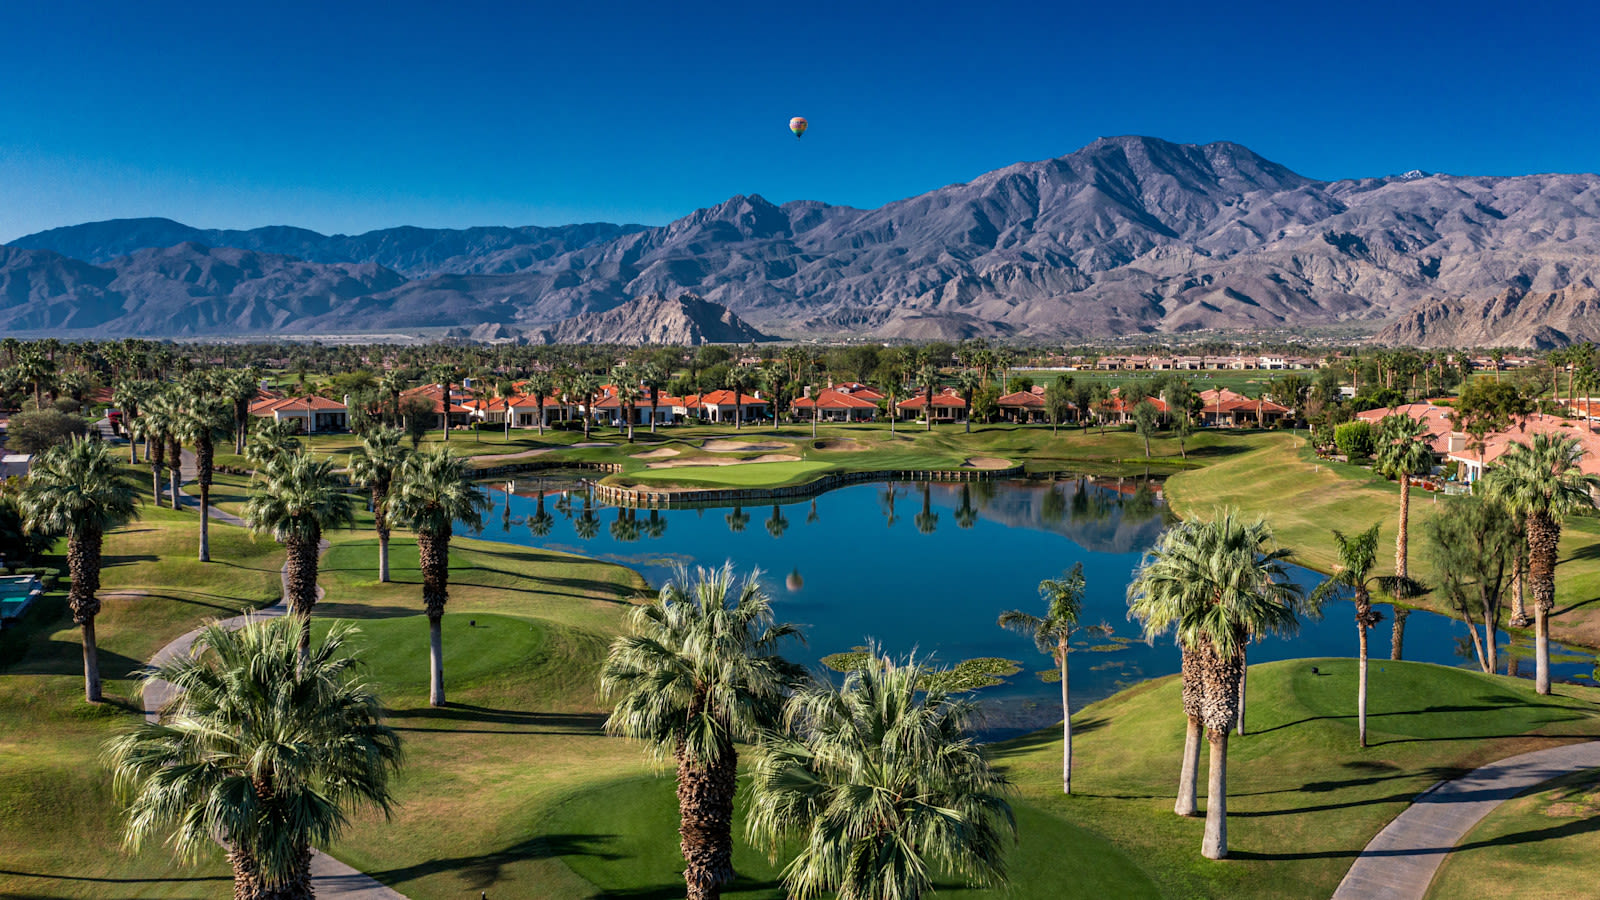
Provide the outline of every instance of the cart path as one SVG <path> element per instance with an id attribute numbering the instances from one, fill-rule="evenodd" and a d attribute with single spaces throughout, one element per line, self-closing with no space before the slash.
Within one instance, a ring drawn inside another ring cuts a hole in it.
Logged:
<path id="1" fill-rule="evenodd" d="M 1333 895 L 1333 900 L 1423 900 L 1442 861 L 1476 824 L 1506 800 L 1547 781 L 1600 766 L 1600 740 L 1533 751 L 1485 765 L 1458 778 L 1438 783 L 1420 795 L 1363 849 Z"/>
<path id="2" fill-rule="evenodd" d="M 409 900 L 405 896 L 321 851 L 313 849 L 311 867 L 313 887 L 317 897 L 327 900 Z M 278 602 L 255 612 L 223 620 L 219 624 L 226 628 L 236 629 L 251 621 L 278 617 L 287 614 L 287 561 L 282 573 L 283 591 Z M 143 708 L 147 721 L 157 721 L 160 710 L 172 696 L 172 686 L 165 681 L 153 680 L 146 684 L 143 694 Z M 202 629 L 195 629 L 180 636 L 159 650 L 151 659 L 149 665 L 155 667 L 189 654 Z M 317 593 L 318 602 L 323 598 L 324 591 L 319 587 Z M 330 544 L 323 540 L 320 549 L 325 551 Z"/>

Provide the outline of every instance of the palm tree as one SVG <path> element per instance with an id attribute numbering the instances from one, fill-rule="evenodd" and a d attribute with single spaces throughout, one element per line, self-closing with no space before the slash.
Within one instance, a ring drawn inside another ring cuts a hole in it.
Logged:
<path id="1" fill-rule="evenodd" d="M 1296 632 L 1303 601 L 1299 587 L 1290 580 L 1283 562 L 1289 551 L 1270 548 L 1272 530 L 1262 519 L 1246 524 L 1234 510 L 1224 510 L 1212 521 L 1186 521 L 1168 530 L 1146 555 L 1128 591 L 1131 617 L 1141 620 L 1149 639 L 1173 629 L 1184 654 L 1184 678 L 1192 682 L 1199 720 L 1191 713 L 1179 790 L 1192 789 L 1198 766 L 1198 727 L 1204 726 L 1210 748 L 1209 785 L 1202 855 L 1214 859 L 1226 857 L 1226 756 L 1229 731 L 1237 722 L 1246 643 L 1255 636 Z"/>
<path id="2" fill-rule="evenodd" d="M 798 847 L 797 856 L 782 870 L 782 882 L 789 896 L 803 898 L 830 896 L 845 900 L 917 900 L 933 892 L 935 877 L 950 874 L 973 886 L 1002 886 L 1005 882 L 1005 847 L 1016 840 L 1015 818 L 1005 797 L 1012 785 L 994 769 L 969 731 L 978 712 L 976 703 L 927 684 L 933 671 L 913 659 L 902 665 L 880 656 L 875 648 L 864 666 L 846 675 L 842 688 L 824 682 L 800 688 L 784 708 L 785 735 L 768 740 L 753 773 L 748 829 L 750 840 L 768 844 L 774 858 L 780 846 Z"/>
<path id="3" fill-rule="evenodd" d="M 729 529 L 733 533 L 742 533 L 750 520 L 750 515 L 742 510 L 742 507 L 736 504 L 730 512 L 724 517 Z"/>
<path id="4" fill-rule="evenodd" d="M 616 389 L 616 396 L 624 416 L 627 433 L 627 440 L 630 444 L 634 441 L 635 407 L 640 397 L 640 388 L 628 380 L 619 380 Z"/>
<path id="5" fill-rule="evenodd" d="M 172 425 L 171 408 L 162 394 L 153 392 L 143 402 L 139 416 L 131 421 L 133 437 L 144 440 L 146 447 L 146 457 L 152 471 L 152 494 L 154 504 L 159 508 L 162 504 L 162 471 L 165 465 L 166 449 L 166 432 Z"/>
<path id="6" fill-rule="evenodd" d="M 454 366 L 441 364 L 433 369 L 433 376 L 441 389 L 441 418 L 443 429 L 443 440 L 448 442 L 450 438 L 450 415 L 452 407 L 453 385 L 457 374 Z"/>
<path id="7" fill-rule="evenodd" d="M 135 518 L 135 488 L 124 479 L 108 445 L 98 440 L 74 438 L 70 443 L 51 446 L 35 462 L 20 498 L 20 509 L 28 532 L 66 537 L 70 583 L 68 591 L 69 608 L 82 633 L 86 701 L 97 704 L 102 697 L 94 620 L 101 606 L 96 594 L 99 588 L 102 544 L 105 532 Z"/>
<path id="8" fill-rule="evenodd" d="M 1382 619 L 1381 614 L 1372 608 L 1371 591 L 1375 587 L 1398 596 L 1410 596 L 1421 592 L 1421 586 L 1400 576 L 1380 577 L 1372 575 L 1376 563 L 1380 523 L 1354 536 L 1348 536 L 1337 530 L 1332 531 L 1338 550 L 1339 564 L 1334 574 L 1315 589 L 1311 597 L 1312 602 L 1319 605 L 1334 596 L 1343 588 L 1353 592 L 1359 647 L 1357 709 L 1359 746 L 1367 747 L 1368 645 L 1368 631 Z"/>
<path id="9" fill-rule="evenodd" d="M 141 407 L 146 400 L 154 394 L 156 387 L 154 383 L 125 377 L 117 382 L 112 394 L 112 400 L 123 413 L 123 428 L 129 433 L 130 464 L 138 465 L 137 441 L 139 436 L 136 424 Z"/>
<path id="10" fill-rule="evenodd" d="M 390 528 L 387 498 L 395 477 L 410 454 L 404 444 L 404 435 L 401 429 L 381 426 L 371 430 L 362 439 L 362 445 L 351 453 L 349 469 L 352 481 L 369 488 L 379 551 L 379 583 L 390 582 L 389 549 Z"/>
<path id="11" fill-rule="evenodd" d="M 392 423 L 398 425 L 402 419 L 401 408 L 401 395 L 409 386 L 408 382 L 395 371 L 387 371 L 379 380 L 379 391 L 390 400 L 390 412 L 393 418 Z"/>
<path id="12" fill-rule="evenodd" d="M 1398 481 L 1400 488 L 1400 509 L 1396 545 L 1395 575 L 1401 579 L 1408 579 L 1409 494 L 1410 476 L 1428 474 L 1433 462 L 1427 427 L 1422 421 L 1403 414 L 1390 414 L 1380 420 L 1374 468 L 1378 473 Z M 1404 624 L 1411 611 L 1396 605 L 1390 658 L 1398 660 L 1403 657 Z"/>
<path id="13" fill-rule="evenodd" d="M 250 406 L 260 394 L 260 377 L 258 372 L 252 369 L 243 369 L 227 373 L 219 386 L 222 395 L 232 407 L 235 437 L 235 454 L 243 455 L 249 430 L 250 414 Z"/>
<path id="14" fill-rule="evenodd" d="M 198 557 L 201 562 L 210 562 L 209 531 L 210 509 L 210 495 L 214 474 L 215 440 L 228 438 L 233 413 L 227 401 L 217 394 L 217 387 L 207 379 L 192 381 L 184 386 L 178 409 L 177 433 L 195 449 L 196 467 L 196 480 L 199 486 L 200 522 Z"/>
<path id="15" fill-rule="evenodd" d="M 234 872 L 234 897 L 244 900 L 311 897 L 311 847 L 332 843 L 356 808 L 373 805 L 387 814 L 391 809 L 390 776 L 397 771 L 402 757 L 399 734 L 382 722 L 382 702 L 356 674 L 357 661 L 343 651 L 354 628 L 337 623 L 309 654 L 301 652 L 294 621 L 281 619 L 250 623 L 235 632 L 211 623 L 196 640 L 196 655 L 182 656 L 145 675 L 145 686 L 164 680 L 176 689 L 159 722 L 145 723 L 108 741 L 107 754 L 116 789 L 126 804 L 126 841 L 133 849 L 162 834 L 187 859 L 194 860 L 222 839 Z"/>
<path id="16" fill-rule="evenodd" d="M 971 484 L 963 483 L 961 489 L 961 500 L 955 511 L 955 519 L 958 526 L 963 529 L 969 529 L 975 526 L 979 519 L 979 512 L 972 502 Z M 1045 500 L 1047 504 L 1053 495 L 1059 503 L 1060 494 L 1052 488 L 1046 493 Z"/>
<path id="17" fill-rule="evenodd" d="M 983 381 L 976 372 L 969 370 L 959 373 L 957 380 L 958 388 L 967 408 L 967 414 L 965 418 L 965 433 L 971 434 L 971 427 L 973 400 L 979 390 L 983 389 Z"/>
<path id="18" fill-rule="evenodd" d="M 1585 451 L 1576 438 L 1535 433 L 1530 444 L 1513 443 L 1486 478 L 1487 496 L 1525 520 L 1528 539 L 1528 575 L 1533 594 L 1536 635 L 1536 692 L 1542 695 L 1550 694 L 1549 669 L 1548 616 L 1554 606 L 1557 553 L 1563 518 L 1580 509 L 1593 508 L 1592 492 L 1600 486 L 1600 479 L 1578 469 Z"/>
<path id="19" fill-rule="evenodd" d="M 735 421 L 736 429 L 742 428 L 742 392 L 747 388 L 753 388 L 761 382 L 761 372 L 752 365 L 740 363 L 731 367 L 727 376 L 727 385 L 733 396 L 733 401 L 735 408 Z"/>
<path id="20" fill-rule="evenodd" d="M 656 430 L 660 394 L 665 388 L 669 379 L 668 373 L 660 366 L 652 363 L 641 367 L 638 372 L 638 380 L 647 393 L 651 408 L 650 431 L 653 435 Z"/>
<path id="21" fill-rule="evenodd" d="M 938 375 L 938 369 L 930 363 L 925 363 L 919 370 L 918 376 L 922 383 L 922 389 L 924 397 L 925 431 L 932 431 L 934 409 L 933 405 Z"/>
<path id="22" fill-rule="evenodd" d="M 331 459 L 318 460 L 306 453 L 297 451 L 272 458 L 257 474 L 244 508 L 244 518 L 256 533 L 271 533 L 286 549 L 285 583 L 290 613 L 300 621 L 302 657 L 310 653 L 310 617 L 316 603 L 320 548 L 323 533 L 330 528 L 353 525 L 351 497 L 340 488 Z"/>
<path id="23" fill-rule="evenodd" d="M 593 408 L 594 398 L 600 391 L 601 386 L 598 378 L 590 374 L 580 374 L 573 381 L 573 390 L 579 397 L 583 410 L 583 424 L 585 441 L 589 440 L 593 416 Z"/>
<path id="24" fill-rule="evenodd" d="M 931 485 L 925 482 L 922 486 L 922 509 L 912 518 L 918 531 L 923 534 L 932 534 L 937 528 L 939 515 L 931 510 Z"/>
<path id="25" fill-rule="evenodd" d="M 423 579 L 422 593 L 430 630 L 430 705 L 437 707 L 445 704 L 442 650 L 442 617 L 448 597 L 449 547 L 454 522 L 458 520 L 470 528 L 481 528 L 481 511 L 490 504 L 487 495 L 473 479 L 468 460 L 445 449 L 410 455 L 401 467 L 389 499 L 397 519 L 406 523 L 416 534 Z"/>
<path id="26" fill-rule="evenodd" d="M 721 887 L 732 879 L 732 824 L 737 772 L 737 742 L 754 740 L 778 724 L 784 696 L 804 678 L 804 671 L 778 654 L 784 640 L 799 633 L 792 625 L 775 623 L 770 602 L 755 573 L 739 583 L 730 564 L 716 570 L 697 569 L 692 582 L 688 570 L 681 567 L 650 603 L 635 607 L 629 614 L 630 634 L 613 642 L 601 676 L 602 691 L 618 701 L 606 723 L 607 732 L 644 742 L 657 758 L 671 758 L 676 765 L 687 900 L 720 897 Z"/>
<path id="27" fill-rule="evenodd" d="M 1014 610 L 1003 613 L 998 620 L 999 626 L 1031 636 L 1040 652 L 1052 656 L 1060 671 L 1061 695 L 1063 714 L 1063 793 L 1071 794 L 1072 733 L 1070 720 L 1071 712 L 1068 684 L 1070 641 L 1079 624 L 1086 584 L 1081 561 L 1061 578 L 1041 580 L 1038 593 L 1046 603 L 1046 614 L 1042 617 Z"/>
<path id="28" fill-rule="evenodd" d="M 545 429 L 545 400 L 554 393 L 554 381 L 548 373 L 536 373 L 527 380 L 527 390 L 535 401 L 538 432 L 542 437 Z"/>
<path id="29" fill-rule="evenodd" d="M 296 453 L 301 449 L 302 443 L 296 431 L 294 423 L 287 421 L 278 421 L 262 418 L 250 433 L 246 446 L 246 457 L 259 468 L 263 468 L 279 457 Z"/>

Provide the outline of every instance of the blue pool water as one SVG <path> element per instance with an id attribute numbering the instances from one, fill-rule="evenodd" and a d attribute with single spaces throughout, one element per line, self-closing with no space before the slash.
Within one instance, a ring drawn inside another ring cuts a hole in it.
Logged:
<path id="1" fill-rule="evenodd" d="M 489 485 L 495 506 L 474 536 L 588 555 L 634 567 L 656 586 L 671 576 L 673 564 L 716 565 L 730 559 L 742 573 L 759 567 L 780 619 L 803 625 L 808 644 L 791 648 L 790 657 L 816 667 L 821 657 L 875 641 L 897 656 L 914 650 L 948 664 L 975 657 L 1002 657 L 1020 661 L 1023 671 L 982 692 L 990 737 L 1005 736 L 1059 722 L 1059 685 L 1043 682 L 1036 673 L 1053 665 L 1026 637 L 997 628 L 996 617 L 1009 608 L 1041 613 L 1037 584 L 1082 561 L 1088 585 L 1083 622 L 1110 625 L 1114 635 L 1081 638 L 1071 657 L 1071 694 L 1075 708 L 1102 698 L 1131 683 L 1177 671 L 1180 659 L 1170 637 L 1144 644 L 1138 626 L 1126 617 L 1126 587 L 1142 555 L 1170 521 L 1156 489 L 1133 482 L 1075 480 L 938 484 L 855 484 L 804 501 L 737 508 L 633 510 L 601 506 L 576 482 L 521 478 L 509 494 L 505 484 Z M 1350 602 L 1331 603 L 1293 639 L 1268 638 L 1250 649 L 1251 662 L 1297 657 L 1355 655 L 1356 634 Z M 1420 610 L 1407 619 L 1404 638 L 1405 659 L 1474 667 L 1464 623 Z M 1578 678 L 1591 672 L 1594 658 L 1553 646 L 1555 678 Z M 1392 615 L 1381 605 L 1385 620 L 1370 633 L 1374 666 L 1381 667 L 1389 656 Z M 1531 648 L 1510 648 L 1523 674 L 1532 674 Z M 534 533 L 541 496 L 550 527 L 543 536 Z M 1315 572 L 1295 570 L 1307 590 L 1321 579 Z"/>

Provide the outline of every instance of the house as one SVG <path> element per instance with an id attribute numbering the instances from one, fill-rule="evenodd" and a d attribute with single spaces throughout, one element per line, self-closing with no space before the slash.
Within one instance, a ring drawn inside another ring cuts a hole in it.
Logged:
<path id="1" fill-rule="evenodd" d="M 410 398 L 420 397 L 431 401 L 433 409 L 429 429 L 442 428 L 446 411 L 446 400 L 447 386 L 438 384 L 428 384 L 402 391 L 400 397 L 403 406 Z M 452 427 L 468 425 L 471 419 L 472 410 L 461 402 L 470 398 L 470 392 L 461 385 L 453 384 L 448 385 L 449 404 L 448 411 L 449 423 Z"/>
<path id="2" fill-rule="evenodd" d="M 999 397 L 997 403 L 1003 417 L 1008 421 L 1020 423 L 1048 422 L 1048 417 L 1044 396 L 1044 387 L 1036 386 L 1030 390 L 1012 393 Z"/>
<path id="3" fill-rule="evenodd" d="M 1363 411 L 1355 415 L 1358 420 L 1367 422 L 1374 427 L 1384 418 L 1390 415 L 1404 415 L 1423 422 L 1427 430 L 1430 449 L 1438 457 L 1443 458 L 1453 451 L 1464 449 L 1465 436 L 1456 430 L 1451 417 L 1452 411 L 1449 407 L 1439 406 L 1429 403 L 1412 403 L 1390 408 L 1379 408 Z"/>
<path id="4" fill-rule="evenodd" d="M 745 423 L 763 421 L 768 417 L 769 401 L 757 395 L 738 394 L 737 401 L 732 391 L 723 389 L 702 394 L 693 394 L 680 398 L 674 398 L 673 414 L 680 417 L 697 417 L 705 421 L 715 423 L 733 423 L 737 414 Z"/>
<path id="5" fill-rule="evenodd" d="M 648 390 L 639 389 L 631 409 L 631 418 L 635 425 L 672 424 L 678 419 L 677 407 L 682 401 L 664 394 L 658 395 L 653 407 Z M 629 408 L 621 402 L 616 386 L 607 385 L 602 388 L 602 395 L 594 404 L 594 412 L 600 422 L 620 427 L 628 424 Z"/>
<path id="6" fill-rule="evenodd" d="M 797 398 L 789 404 L 793 419 L 807 421 L 814 419 L 827 422 L 866 422 L 874 419 L 878 411 L 877 403 L 863 395 L 876 392 L 865 391 L 858 393 L 832 388 L 827 388 L 819 391 L 814 401 L 809 395 Z"/>
<path id="7" fill-rule="evenodd" d="M 1470 483 L 1478 481 L 1488 469 L 1516 443 L 1528 443 L 1535 434 L 1548 434 L 1576 439 L 1582 452 L 1578 467 L 1585 474 L 1600 475 L 1600 435 L 1593 432 L 1586 424 L 1560 417 L 1534 413 L 1521 424 L 1506 431 L 1485 434 L 1481 446 L 1470 436 L 1458 432 L 1446 458 L 1459 464 L 1461 480 Z"/>
<path id="8" fill-rule="evenodd" d="M 272 398 L 256 400 L 248 409 L 252 416 L 271 419 L 276 423 L 290 423 L 298 433 L 311 434 L 348 431 L 348 409 L 345 404 L 318 396 L 299 398 Z"/>
<path id="9" fill-rule="evenodd" d="M 1101 404 L 1101 412 L 1109 422 L 1121 424 L 1128 424 L 1135 421 L 1134 411 L 1137 407 L 1140 401 L 1132 403 L 1125 402 L 1120 395 L 1120 389 L 1113 389 L 1110 397 Z M 1165 401 L 1159 398 L 1145 398 L 1161 415 L 1165 416 L 1169 410 Z"/>
<path id="10" fill-rule="evenodd" d="M 1263 397 L 1252 399 L 1233 391 L 1225 389 L 1210 389 L 1200 393 L 1201 409 L 1198 413 L 1201 426 L 1216 427 L 1272 426 L 1291 412 L 1288 408 Z"/>
<path id="11" fill-rule="evenodd" d="M 933 408 L 931 419 L 935 422 L 958 422 L 965 421 L 967 413 L 967 403 L 954 388 L 945 388 L 933 394 Z M 902 418 L 909 419 L 922 418 L 927 399 L 922 390 L 917 390 L 907 399 L 897 404 L 897 409 Z"/>
<path id="12" fill-rule="evenodd" d="M 859 382 L 844 382 L 831 385 L 831 389 L 839 392 L 870 401 L 875 403 L 886 399 L 886 395 L 874 388 Z"/>

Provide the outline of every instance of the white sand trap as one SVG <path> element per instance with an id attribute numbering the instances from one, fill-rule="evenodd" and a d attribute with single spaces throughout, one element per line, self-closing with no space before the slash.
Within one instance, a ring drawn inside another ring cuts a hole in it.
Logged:
<path id="1" fill-rule="evenodd" d="M 679 455 L 680 451 L 673 448 L 658 448 L 658 449 L 632 454 L 631 458 L 640 459 L 657 459 L 674 457 Z"/>
<path id="2" fill-rule="evenodd" d="M 702 446 L 705 450 L 713 452 L 745 452 L 786 450 L 791 449 L 790 444 L 778 442 L 746 442 L 718 439 L 712 439 L 704 442 Z"/>
<path id="3" fill-rule="evenodd" d="M 686 467 L 725 466 L 752 463 L 789 462 L 800 460 L 798 456 L 783 454 L 766 454 L 748 459 L 702 458 L 675 460 L 649 463 L 646 468 L 655 469 Z"/>
<path id="4" fill-rule="evenodd" d="M 967 459 L 962 465 L 964 468 L 986 469 L 999 469 L 1006 468 L 1012 465 L 1010 461 L 1005 459 L 992 457 L 975 457 Z"/>

